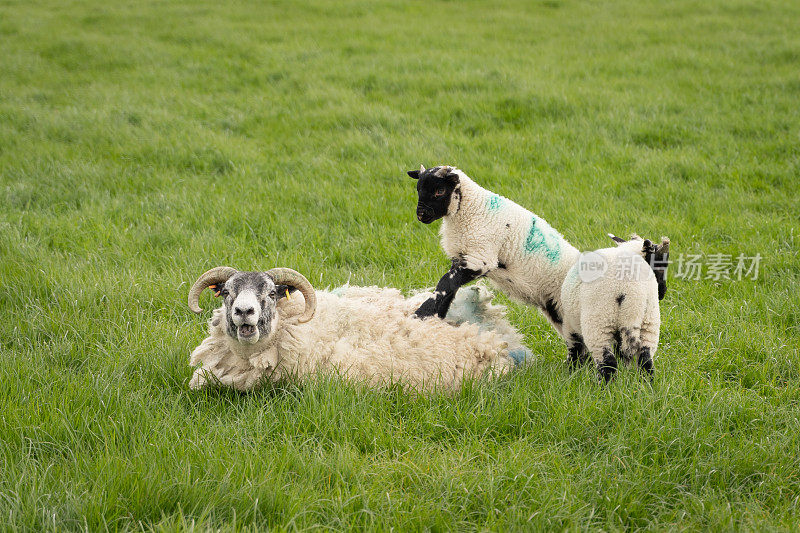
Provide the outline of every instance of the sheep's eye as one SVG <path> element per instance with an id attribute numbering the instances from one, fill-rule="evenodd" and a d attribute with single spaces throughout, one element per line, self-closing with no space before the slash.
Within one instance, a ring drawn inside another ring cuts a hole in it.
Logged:
<path id="1" fill-rule="evenodd" d="M 224 297 L 225 297 L 229 295 L 229 291 L 227 289 L 223 288 L 222 290 L 221 288 L 220 295 Z"/>
<path id="2" fill-rule="evenodd" d="M 444 195 L 446 191 L 446 190 L 443 186 L 435 191 L 435 195 L 436 197 L 440 197 Z"/>
<path id="3" fill-rule="evenodd" d="M 275 290 L 271 290 L 273 291 L 270 291 L 269 296 L 270 298 L 275 299 L 276 295 L 276 291 Z"/>

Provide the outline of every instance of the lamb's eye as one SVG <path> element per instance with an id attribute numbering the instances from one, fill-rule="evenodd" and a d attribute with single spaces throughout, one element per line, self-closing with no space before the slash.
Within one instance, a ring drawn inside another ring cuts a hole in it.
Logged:
<path id="1" fill-rule="evenodd" d="M 438 197 L 444 196 L 446 190 L 443 186 L 435 191 L 435 196 Z"/>

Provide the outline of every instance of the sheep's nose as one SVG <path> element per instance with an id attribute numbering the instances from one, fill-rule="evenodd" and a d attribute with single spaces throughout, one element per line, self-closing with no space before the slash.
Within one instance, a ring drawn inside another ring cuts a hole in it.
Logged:
<path id="1" fill-rule="evenodd" d="M 255 311 L 254 307 L 242 307 L 236 306 L 234 309 L 234 314 L 237 315 L 244 316 L 248 316 L 252 315 L 256 312 Z"/>

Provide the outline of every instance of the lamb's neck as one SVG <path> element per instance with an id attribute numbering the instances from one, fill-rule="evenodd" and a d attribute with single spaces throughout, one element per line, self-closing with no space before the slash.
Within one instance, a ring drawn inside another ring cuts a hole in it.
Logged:
<path id="1" fill-rule="evenodd" d="M 486 203 L 489 197 L 492 193 L 479 185 L 462 173 L 460 173 L 459 180 L 459 188 L 457 193 L 458 197 L 454 197 L 451 201 L 448 215 L 444 217 L 443 224 L 452 225 L 458 227 L 460 223 L 466 220 L 484 216 Z"/>

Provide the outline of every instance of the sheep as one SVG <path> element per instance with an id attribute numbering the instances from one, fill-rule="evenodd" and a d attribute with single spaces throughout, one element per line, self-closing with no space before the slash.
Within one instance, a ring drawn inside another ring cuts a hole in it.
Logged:
<path id="1" fill-rule="evenodd" d="M 543 219 L 515 203 L 481 187 L 460 170 L 449 166 L 439 166 L 428 169 L 421 166 L 419 170 L 408 171 L 408 175 L 417 180 L 418 202 L 416 213 L 419 220 L 427 225 L 442 217 L 440 233 L 442 247 L 452 262 L 452 267 L 438 282 L 434 296 L 423 303 L 414 314 L 421 319 L 435 314 L 444 318 L 457 288 L 484 275 L 513 299 L 539 308 L 554 328 L 561 334 L 562 326 L 560 294 L 562 283 L 567 273 L 580 256 L 580 252 L 568 242 Z"/>
<path id="2" fill-rule="evenodd" d="M 188 385 L 194 390 L 216 382 L 243 391 L 256 387 L 264 381 L 331 371 L 375 385 L 399 381 L 420 389 L 457 389 L 465 378 L 487 374 L 504 374 L 530 354 L 521 344 L 521 336 L 507 323 L 504 307 L 490 304 L 491 294 L 483 287 L 470 287 L 458 301 L 463 316 L 449 322 L 438 320 L 422 324 L 411 316 L 413 309 L 431 293 L 422 293 L 406 298 L 397 289 L 347 286 L 329 291 L 315 290 L 304 276 L 291 269 L 278 268 L 263 272 L 241 272 L 229 267 L 217 267 L 201 275 L 188 294 L 189 309 L 199 314 L 199 296 L 207 287 L 223 298 L 223 305 L 214 311 L 209 322 L 208 336 L 190 355 L 190 365 L 197 367 Z"/>
<path id="3" fill-rule="evenodd" d="M 660 326 L 659 300 L 663 299 L 666 292 L 666 270 L 668 263 L 669 238 L 663 237 L 660 246 L 635 235 L 629 241 L 610 235 L 617 244 L 617 248 L 606 248 L 583 254 L 570 270 L 562 286 L 561 297 L 564 321 L 563 333 L 568 349 L 568 361 L 573 368 L 583 363 L 591 353 L 598 372 L 598 379 L 606 384 L 615 376 L 618 354 L 627 363 L 636 360 L 640 369 L 652 378 L 654 372 L 653 361 L 659 340 Z"/>
<path id="4" fill-rule="evenodd" d="M 512 201 L 482 188 L 459 169 L 449 166 L 439 166 L 427 169 L 421 165 L 419 170 L 407 171 L 410 177 L 417 180 L 418 201 L 416 211 L 417 219 L 426 224 L 441 218 L 440 238 L 442 247 L 451 260 L 452 266 L 437 284 L 434 294 L 415 311 L 415 316 L 423 319 L 432 315 L 445 316 L 456 292 L 462 285 L 485 276 L 513 299 L 537 307 L 572 350 L 577 349 L 572 336 L 575 332 L 573 325 L 565 332 L 562 287 L 566 278 L 581 256 L 580 252 L 543 219 Z M 605 375 L 614 374 L 604 370 Z"/>

